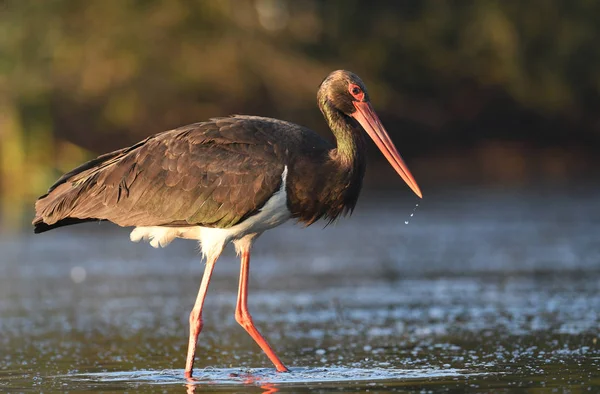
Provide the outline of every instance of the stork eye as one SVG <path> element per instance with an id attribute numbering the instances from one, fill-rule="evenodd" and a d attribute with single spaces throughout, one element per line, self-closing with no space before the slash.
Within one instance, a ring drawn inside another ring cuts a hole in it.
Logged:
<path id="1" fill-rule="evenodd" d="M 364 97 L 364 92 L 358 85 L 350 83 L 352 84 L 349 84 L 348 89 L 349 93 L 353 96 L 355 100 L 359 101 L 363 101 Z"/>

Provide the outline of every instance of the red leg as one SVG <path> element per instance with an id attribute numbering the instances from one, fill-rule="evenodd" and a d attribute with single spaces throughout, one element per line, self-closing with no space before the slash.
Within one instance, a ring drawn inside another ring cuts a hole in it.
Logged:
<path id="1" fill-rule="evenodd" d="M 288 370 L 281 361 L 264 338 L 256 328 L 247 307 L 248 283 L 248 279 L 250 256 L 249 248 L 245 248 L 241 252 L 241 267 L 238 296 L 235 316 L 236 320 L 249 334 L 261 348 L 275 366 L 278 372 L 288 372 Z"/>
<path id="2" fill-rule="evenodd" d="M 189 317 L 189 321 L 190 327 L 188 347 L 186 362 L 185 372 L 184 374 L 186 378 L 191 378 L 193 372 L 193 368 L 196 346 L 198 338 L 203 326 L 202 311 L 204 302 L 215 263 L 218 258 L 208 258 L 206 264 L 205 269 L 196 301 Z"/>

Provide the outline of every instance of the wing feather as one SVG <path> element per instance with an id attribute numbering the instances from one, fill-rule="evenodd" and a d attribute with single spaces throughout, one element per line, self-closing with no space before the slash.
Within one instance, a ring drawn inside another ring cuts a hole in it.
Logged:
<path id="1" fill-rule="evenodd" d="M 58 226 L 62 220 L 67 224 L 90 220 L 108 220 L 123 226 L 149 226 L 194 225 L 221 227 L 230 227 L 257 212 L 279 188 L 288 150 L 277 129 L 282 126 L 267 118 L 231 117 L 194 124 L 153 136 L 131 147 L 104 155 L 81 166 L 62 177 L 49 191 L 36 202 L 36 217 L 33 224 L 40 227 L 40 231 Z"/>

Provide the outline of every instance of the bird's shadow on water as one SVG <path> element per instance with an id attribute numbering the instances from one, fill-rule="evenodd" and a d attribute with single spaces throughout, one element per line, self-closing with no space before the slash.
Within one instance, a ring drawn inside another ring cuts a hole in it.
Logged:
<path id="1" fill-rule="evenodd" d="M 225 389 L 243 386 L 259 388 L 268 393 L 294 388 L 328 385 L 334 387 L 340 387 L 359 384 L 375 384 L 425 381 L 431 383 L 437 380 L 465 378 L 476 375 L 482 375 L 482 373 L 451 368 L 444 369 L 434 368 L 408 369 L 359 368 L 343 367 L 321 368 L 296 367 L 290 369 L 290 373 L 279 373 L 269 368 L 207 368 L 194 371 L 194 378 L 186 379 L 183 375 L 183 370 L 177 369 L 156 371 L 150 370 L 72 374 L 57 376 L 67 386 L 83 386 L 88 385 L 96 387 L 100 386 L 107 389 L 114 385 L 185 385 L 189 394 L 197 390 L 204 390 L 208 387 L 215 389 Z"/>

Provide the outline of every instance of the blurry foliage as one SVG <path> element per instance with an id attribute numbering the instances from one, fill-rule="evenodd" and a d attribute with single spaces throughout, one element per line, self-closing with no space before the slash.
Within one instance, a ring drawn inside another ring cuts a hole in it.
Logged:
<path id="1" fill-rule="evenodd" d="M 480 146 L 476 157 L 493 171 L 500 168 L 493 162 L 509 159 L 499 178 L 522 173 L 525 150 L 514 140 L 550 147 L 541 163 L 548 162 L 551 174 L 564 174 L 566 170 L 553 159 L 576 160 L 556 147 L 578 141 L 585 146 L 599 146 L 600 34 L 600 3 L 594 0 L 464 1 L 414 0 L 410 1 L 292 0 L 0 0 L 0 192 L 3 196 L 4 216 L 20 214 L 12 208 L 21 201 L 30 204 L 57 176 L 92 155 L 117 148 L 151 134 L 191 122 L 236 113 L 272 116 L 295 121 L 322 132 L 326 129 L 315 104 L 316 87 L 332 69 L 343 68 L 357 72 L 369 86 L 374 103 L 389 130 L 403 129 L 401 150 L 426 171 L 451 177 L 464 170 L 462 148 Z M 433 158 L 453 158 L 442 170 Z M 490 144 L 489 140 L 510 140 L 509 145 Z"/>

